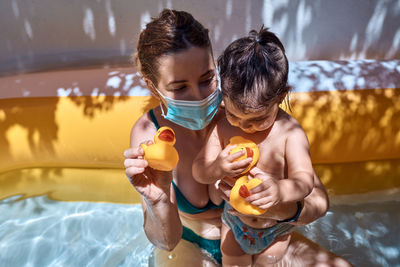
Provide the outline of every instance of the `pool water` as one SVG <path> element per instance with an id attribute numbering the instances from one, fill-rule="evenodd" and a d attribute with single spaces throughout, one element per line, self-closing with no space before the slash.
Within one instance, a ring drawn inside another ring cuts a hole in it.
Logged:
<path id="1" fill-rule="evenodd" d="M 152 245 L 147 240 L 142 227 L 143 223 L 143 218 L 140 205 L 134 205 L 88 202 L 66 202 L 49 200 L 45 195 L 21 200 L 16 196 L 0 201 L 0 266 L 151 266 Z M 400 201 L 388 201 L 372 204 L 342 205 L 333 205 L 326 216 L 305 227 L 297 229 L 319 244 L 346 259 L 356 266 L 400 266 L 400 229 L 397 225 L 400 220 L 399 206 Z"/>
<path id="2" fill-rule="evenodd" d="M 140 205 L 131 205 L 85 202 L 63 202 L 50 200 L 45 196 L 40 196 L 19 201 L 15 201 L 11 198 L 2 201 L 0 205 L 0 266 L 143 266 L 147 266 L 152 247 L 146 237 L 142 228 L 143 218 Z"/>
<path id="3" fill-rule="evenodd" d="M 400 200 L 395 201 L 387 201 L 378 203 L 374 203 L 353 205 L 337 205 L 331 207 L 326 216 L 306 226 L 299 229 L 299 231 L 315 242 L 329 250 L 341 256 L 356 266 L 366 266 L 370 267 L 375 266 L 400 266 L 400 227 L 398 226 L 400 221 Z"/>

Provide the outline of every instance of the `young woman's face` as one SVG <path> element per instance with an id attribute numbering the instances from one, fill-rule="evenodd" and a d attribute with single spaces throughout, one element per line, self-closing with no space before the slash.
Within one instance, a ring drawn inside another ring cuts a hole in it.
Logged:
<path id="1" fill-rule="evenodd" d="M 237 127 L 241 128 L 244 132 L 248 133 L 252 133 L 260 131 L 264 131 L 270 128 L 274 123 L 279 110 L 279 104 L 272 104 L 268 107 L 262 109 L 258 111 L 256 110 L 249 113 L 245 113 L 236 107 L 228 97 L 224 97 L 225 108 L 226 114 L 227 119 L 231 125 Z"/>
<path id="2" fill-rule="evenodd" d="M 192 101 L 201 100 L 205 98 L 217 89 L 217 83 L 216 68 L 210 50 L 207 48 L 192 47 L 187 50 L 163 57 L 159 61 L 159 80 L 157 88 L 164 96 L 178 100 L 185 100 Z"/>

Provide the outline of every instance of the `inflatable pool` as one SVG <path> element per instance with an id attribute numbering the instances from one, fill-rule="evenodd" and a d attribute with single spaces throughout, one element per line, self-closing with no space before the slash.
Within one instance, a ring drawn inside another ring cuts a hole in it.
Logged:
<path id="1" fill-rule="evenodd" d="M 0 261 L 7 266 L 19 266 L 31 263 L 35 266 L 60 265 L 147 266 L 153 262 L 152 249 L 142 230 L 143 219 L 137 194 L 124 175 L 122 153 L 129 145 L 130 128 L 139 116 L 158 103 L 151 97 L 134 69 L 126 67 L 53 71 L 0 77 L 0 243 Z M 400 218 L 397 212 L 393 212 L 399 204 L 400 186 L 400 61 L 308 61 L 291 63 L 289 79 L 293 89 L 289 99 L 292 113 L 302 124 L 309 138 L 314 166 L 330 195 L 331 209 L 325 217 L 299 230 L 321 245 L 359 266 L 392 266 L 399 263 L 400 255 L 398 243 L 399 229 L 395 227 Z M 170 254 L 171 261 L 180 256 Z"/>

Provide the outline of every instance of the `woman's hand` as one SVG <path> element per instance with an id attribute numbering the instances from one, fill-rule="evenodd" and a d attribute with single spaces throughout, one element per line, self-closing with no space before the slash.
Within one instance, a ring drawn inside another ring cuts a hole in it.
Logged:
<path id="1" fill-rule="evenodd" d="M 230 177 L 225 177 L 221 179 L 219 184 L 218 187 L 220 191 L 221 195 L 221 198 L 228 202 L 229 202 L 229 199 L 231 190 L 235 183 L 237 179 Z"/>
<path id="2" fill-rule="evenodd" d="M 139 145 L 138 147 L 125 150 L 124 152 L 125 162 L 124 160 L 125 172 L 127 177 L 138 193 L 142 195 L 147 201 L 156 202 L 160 200 L 164 195 L 169 196 L 171 181 L 172 183 L 172 173 L 170 172 L 159 171 L 148 167 L 147 161 L 143 159 L 144 153 L 143 149 Z M 154 142 L 148 141 L 144 144 L 150 145 Z"/>

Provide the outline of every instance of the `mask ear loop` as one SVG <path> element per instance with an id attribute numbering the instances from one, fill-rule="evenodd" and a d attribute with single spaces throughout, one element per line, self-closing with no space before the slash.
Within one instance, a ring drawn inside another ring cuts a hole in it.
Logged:
<path id="1" fill-rule="evenodd" d="M 216 69 L 217 86 L 216 90 L 220 90 L 218 91 L 222 92 L 221 81 L 220 72 L 220 68 L 218 65 Z"/>
<path id="2" fill-rule="evenodd" d="M 162 96 L 160 92 L 156 89 L 159 94 L 160 100 L 161 98 L 160 103 L 160 107 L 162 116 L 165 118 L 167 114 L 165 113 L 163 107 L 164 104 L 167 110 L 167 112 L 168 114 L 168 104 L 164 98 Z"/>
<path id="3" fill-rule="evenodd" d="M 167 114 L 168 112 L 168 104 L 165 99 L 161 92 L 160 92 L 155 85 L 151 82 L 151 84 L 156 92 L 158 93 L 158 96 L 160 100 L 160 106 L 159 104 L 161 111 L 161 113 L 164 118 L 166 117 L 166 115 L 163 108 L 163 103 L 167 109 Z"/>
<path id="4" fill-rule="evenodd" d="M 160 103 L 161 114 L 165 119 L 166 115 L 162 106 L 163 104 L 161 100 Z M 167 113 L 168 111 L 168 106 L 167 108 Z"/>

